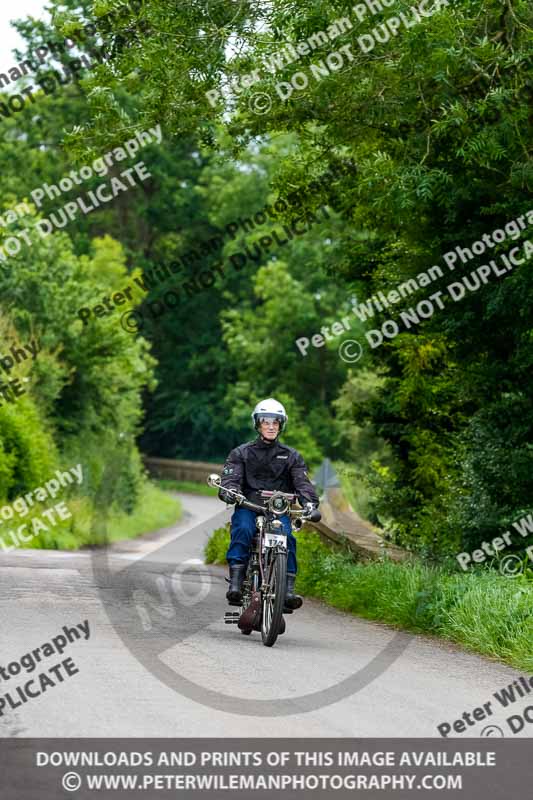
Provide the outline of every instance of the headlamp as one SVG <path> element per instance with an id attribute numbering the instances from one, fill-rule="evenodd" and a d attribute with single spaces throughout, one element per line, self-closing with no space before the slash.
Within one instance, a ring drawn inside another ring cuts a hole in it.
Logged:
<path id="1" fill-rule="evenodd" d="M 281 495 L 276 495 L 276 494 L 271 497 L 270 504 L 271 510 L 277 515 L 281 515 L 286 513 L 289 509 L 289 504 L 286 498 Z"/>

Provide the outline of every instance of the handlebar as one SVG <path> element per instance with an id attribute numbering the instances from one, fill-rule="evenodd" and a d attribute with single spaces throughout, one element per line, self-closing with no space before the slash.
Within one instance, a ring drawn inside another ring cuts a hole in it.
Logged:
<path id="1" fill-rule="evenodd" d="M 229 488 L 222 487 L 220 477 L 216 474 L 210 474 L 206 482 L 214 488 L 222 489 L 225 493 L 234 496 L 238 505 L 258 513 L 264 514 L 268 509 L 262 506 L 257 505 L 248 500 L 243 494 Z M 304 510 L 290 509 L 287 512 L 291 518 L 294 518 L 296 522 L 301 521 L 319 522 L 321 519 L 321 513 L 315 508 L 310 513 Z"/>

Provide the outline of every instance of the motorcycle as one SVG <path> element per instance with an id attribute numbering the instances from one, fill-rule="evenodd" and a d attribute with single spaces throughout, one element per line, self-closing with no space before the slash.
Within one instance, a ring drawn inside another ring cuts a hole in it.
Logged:
<path id="1" fill-rule="evenodd" d="M 263 644 L 269 647 L 273 646 L 279 634 L 284 632 L 283 608 L 285 604 L 287 569 L 287 536 L 284 531 L 280 517 L 285 514 L 289 514 L 296 530 L 300 530 L 305 521 L 319 522 L 322 516 L 317 508 L 310 511 L 290 508 L 296 501 L 296 495 L 275 491 L 261 491 L 260 496 L 265 502 L 264 506 L 253 504 L 241 493 L 221 486 L 220 476 L 212 473 L 207 480 L 209 485 L 218 489 L 222 488 L 226 494 L 235 498 L 236 503 L 257 513 L 256 522 L 256 531 L 252 541 L 251 552 L 242 588 L 242 598 L 240 611 L 225 613 L 225 624 L 237 624 L 242 634 L 250 635 L 253 630 L 261 632 Z"/>

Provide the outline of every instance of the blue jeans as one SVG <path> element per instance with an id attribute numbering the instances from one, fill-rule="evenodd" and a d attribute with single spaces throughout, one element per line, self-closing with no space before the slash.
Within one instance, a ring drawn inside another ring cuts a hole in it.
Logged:
<path id="1" fill-rule="evenodd" d="M 237 507 L 231 519 L 231 544 L 226 554 L 227 564 L 247 563 L 250 555 L 251 544 L 256 528 L 256 513 L 246 508 Z M 296 547 L 296 540 L 292 532 L 290 518 L 287 514 L 278 518 L 282 523 L 284 531 L 287 535 L 287 547 L 288 551 L 287 572 L 296 574 L 297 570 Z"/>

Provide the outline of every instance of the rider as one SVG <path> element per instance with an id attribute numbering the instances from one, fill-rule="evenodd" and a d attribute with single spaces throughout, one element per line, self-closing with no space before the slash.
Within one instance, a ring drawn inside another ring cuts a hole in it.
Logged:
<path id="1" fill-rule="evenodd" d="M 224 488 L 240 492 L 252 503 L 264 506 L 264 500 L 260 495 L 261 490 L 276 490 L 297 495 L 300 504 L 307 512 L 319 506 L 319 499 L 309 478 L 304 460 L 296 450 L 280 443 L 278 437 L 287 424 L 288 418 L 283 405 L 274 399 L 269 398 L 257 404 L 252 413 L 253 424 L 258 436 L 255 440 L 239 446 L 231 451 L 224 465 L 219 496 L 224 502 L 235 503 L 235 499 L 224 492 Z M 239 605 L 242 598 L 242 585 L 256 527 L 256 512 L 238 506 L 231 518 L 231 543 L 226 555 L 229 567 L 230 586 L 226 596 L 231 605 Z M 302 597 L 293 593 L 297 570 L 296 549 L 296 540 L 291 530 L 290 516 L 286 514 L 279 518 L 287 537 L 288 552 L 287 573 L 287 591 L 284 611 L 296 609 L 302 605 Z"/>

